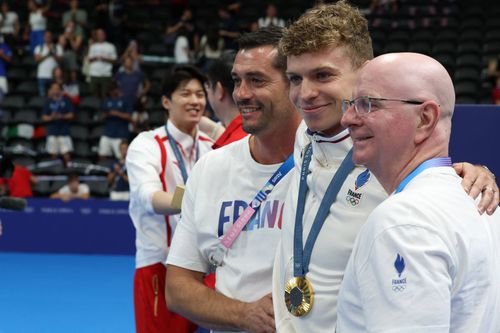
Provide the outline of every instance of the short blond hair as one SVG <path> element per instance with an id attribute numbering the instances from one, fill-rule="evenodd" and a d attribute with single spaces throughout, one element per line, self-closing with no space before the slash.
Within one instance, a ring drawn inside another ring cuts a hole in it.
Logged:
<path id="1" fill-rule="evenodd" d="M 334 4 L 320 5 L 309 10 L 287 28 L 284 29 L 282 38 L 279 45 L 280 50 L 285 56 L 295 55 L 293 56 L 301 55 L 305 53 L 316 52 L 332 46 L 344 47 L 346 52 L 346 56 L 350 57 L 354 69 L 359 68 L 364 62 L 373 58 L 373 52 L 371 40 L 368 29 L 368 22 L 357 8 L 353 7 L 345 1 L 341 0 Z"/>

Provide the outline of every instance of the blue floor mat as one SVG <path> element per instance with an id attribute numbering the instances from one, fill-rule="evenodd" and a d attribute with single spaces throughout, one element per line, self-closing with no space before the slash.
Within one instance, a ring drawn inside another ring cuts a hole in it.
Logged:
<path id="1" fill-rule="evenodd" d="M 133 292 L 134 256 L 37 254 L 15 253 L 0 253 L 0 333 L 55 333 L 64 332 L 87 333 L 112 332 L 131 333 L 135 331 L 133 304 Z"/>

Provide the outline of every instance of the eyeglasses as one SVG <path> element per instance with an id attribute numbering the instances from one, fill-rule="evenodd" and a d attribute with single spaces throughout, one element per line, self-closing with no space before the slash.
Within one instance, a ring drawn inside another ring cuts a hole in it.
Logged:
<path id="1" fill-rule="evenodd" d="M 350 106 L 354 105 L 355 111 L 359 114 L 366 114 L 372 112 L 372 105 L 378 106 L 376 104 L 377 101 L 391 101 L 400 102 L 408 104 L 419 105 L 425 102 L 423 101 L 409 100 L 386 98 L 379 98 L 367 96 L 361 96 L 351 100 L 342 100 L 342 112 L 345 113 Z"/>

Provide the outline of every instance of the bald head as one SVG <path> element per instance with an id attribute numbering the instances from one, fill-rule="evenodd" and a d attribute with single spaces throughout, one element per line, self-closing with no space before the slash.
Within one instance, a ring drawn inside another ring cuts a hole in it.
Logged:
<path id="1" fill-rule="evenodd" d="M 353 159 L 356 163 L 367 165 L 390 194 L 399 180 L 399 176 L 411 170 L 427 159 L 438 157 L 448 156 L 448 148 L 451 131 L 451 117 L 454 109 L 455 95 L 452 81 L 446 70 L 439 62 L 425 55 L 413 53 L 393 53 L 380 56 L 368 62 L 361 68 L 359 76 L 353 89 L 353 97 L 356 103 L 345 111 L 341 124 L 349 129 L 354 145 Z"/>
<path id="2" fill-rule="evenodd" d="M 407 99 L 420 100 L 434 100 L 440 105 L 441 111 L 441 117 L 450 117 L 453 113 L 455 102 L 455 94 L 452 80 L 447 71 L 438 61 L 426 55 L 415 53 L 389 53 L 377 57 L 367 63 L 362 70 L 359 82 L 373 82 L 384 90 L 383 94 L 388 93 L 393 96 Z"/>

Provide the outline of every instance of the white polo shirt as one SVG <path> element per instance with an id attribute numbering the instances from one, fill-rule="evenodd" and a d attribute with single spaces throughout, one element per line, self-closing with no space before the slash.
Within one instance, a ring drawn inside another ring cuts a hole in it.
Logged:
<path id="1" fill-rule="evenodd" d="M 402 192 L 393 195 L 374 210 L 359 234 L 343 280 L 339 298 L 337 333 L 352 332 L 383 332 L 414 333 L 443 332 L 468 333 L 472 332 L 491 333 L 500 333 L 500 214 L 498 210 L 492 217 L 478 214 L 476 204 L 464 191 L 460 184 L 461 180 L 451 167 L 438 167 L 425 170 L 411 181 Z"/>

